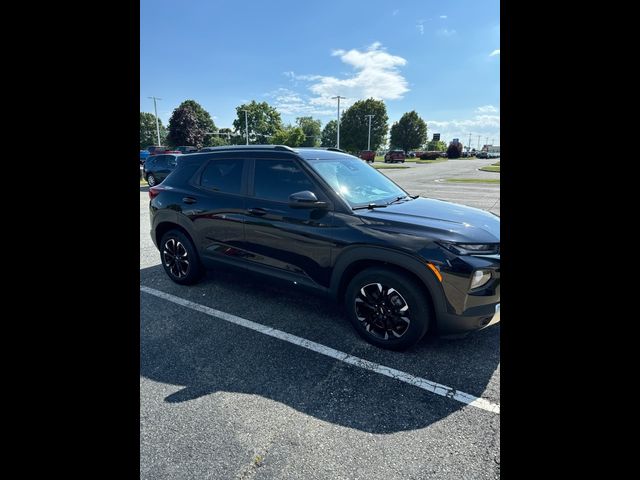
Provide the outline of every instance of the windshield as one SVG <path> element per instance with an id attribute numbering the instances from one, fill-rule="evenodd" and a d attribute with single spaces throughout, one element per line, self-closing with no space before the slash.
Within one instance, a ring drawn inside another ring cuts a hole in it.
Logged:
<path id="1" fill-rule="evenodd" d="M 343 198 L 347 201 L 352 208 L 374 204 L 386 204 L 408 194 L 385 176 L 358 158 L 348 158 L 340 157 L 335 159 L 326 159 L 308 160 L 308 164 Z"/>

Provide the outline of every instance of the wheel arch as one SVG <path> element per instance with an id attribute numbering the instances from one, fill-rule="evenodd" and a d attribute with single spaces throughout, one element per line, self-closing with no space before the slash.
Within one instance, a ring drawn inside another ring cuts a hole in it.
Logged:
<path id="1" fill-rule="evenodd" d="M 433 319 L 437 318 L 437 312 L 447 312 L 446 301 L 442 287 L 432 271 L 422 262 L 410 255 L 382 247 L 351 247 L 341 253 L 336 261 L 332 274 L 329 294 L 334 301 L 342 303 L 349 282 L 360 272 L 367 268 L 375 266 L 385 267 L 408 275 L 417 282 L 431 301 L 430 303 L 433 309 Z"/>

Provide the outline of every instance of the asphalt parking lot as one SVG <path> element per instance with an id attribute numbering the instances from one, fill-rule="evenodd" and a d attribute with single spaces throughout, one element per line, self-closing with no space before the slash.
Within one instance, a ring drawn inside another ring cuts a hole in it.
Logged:
<path id="1" fill-rule="evenodd" d="M 184 478 L 399 479 L 437 478 L 458 479 L 491 479 L 500 477 L 500 324 L 454 341 L 428 337 L 416 347 L 404 353 L 382 351 L 358 338 L 336 305 L 288 286 L 230 271 L 216 271 L 196 286 L 186 287 L 171 283 L 159 264 L 159 256 L 149 237 L 148 198 L 145 187 L 140 190 L 141 289 L 140 476 L 144 479 Z M 464 203 L 499 213 L 499 185 L 443 183 L 442 179 L 453 176 L 499 178 L 499 174 L 476 171 L 479 166 L 495 163 L 494 159 L 449 161 L 437 164 L 412 165 L 410 169 L 381 171 L 412 193 Z M 463 399 L 480 399 L 471 404 Z"/>

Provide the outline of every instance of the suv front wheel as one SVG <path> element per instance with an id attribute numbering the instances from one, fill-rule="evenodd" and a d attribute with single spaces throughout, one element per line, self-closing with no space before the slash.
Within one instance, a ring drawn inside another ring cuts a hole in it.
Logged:
<path id="1" fill-rule="evenodd" d="M 424 293 L 418 284 L 406 274 L 382 267 L 372 267 L 357 274 L 350 282 L 345 297 L 345 305 L 349 319 L 356 330 L 365 340 L 379 347 L 392 350 L 404 350 L 416 344 L 427 333 L 431 315 L 429 305 Z"/>

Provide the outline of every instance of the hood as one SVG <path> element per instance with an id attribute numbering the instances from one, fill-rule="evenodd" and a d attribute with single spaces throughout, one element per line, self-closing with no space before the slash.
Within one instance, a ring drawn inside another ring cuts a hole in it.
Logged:
<path id="1" fill-rule="evenodd" d="M 444 240 L 455 241 L 466 241 L 472 243 L 500 243 L 500 218 L 492 213 L 476 208 L 454 203 L 439 200 L 424 198 L 418 198 L 413 200 L 391 205 L 386 207 L 369 210 L 357 210 L 356 213 L 364 220 L 383 227 L 390 227 L 394 229 L 410 230 L 414 232 L 421 230 L 437 236 Z"/>

